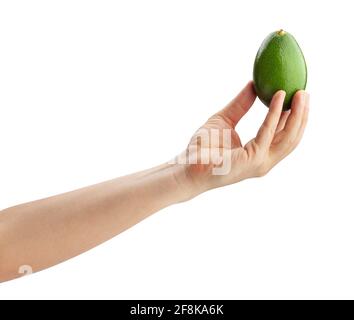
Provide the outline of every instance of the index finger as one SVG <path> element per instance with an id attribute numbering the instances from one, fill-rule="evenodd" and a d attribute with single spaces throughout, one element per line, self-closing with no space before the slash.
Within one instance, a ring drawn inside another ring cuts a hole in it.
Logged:
<path id="1" fill-rule="evenodd" d="M 236 125 L 243 116 L 248 111 L 255 101 L 256 95 L 252 81 L 250 81 L 236 97 L 225 107 L 216 114 L 219 115 L 228 120 L 231 125 L 235 127 Z"/>

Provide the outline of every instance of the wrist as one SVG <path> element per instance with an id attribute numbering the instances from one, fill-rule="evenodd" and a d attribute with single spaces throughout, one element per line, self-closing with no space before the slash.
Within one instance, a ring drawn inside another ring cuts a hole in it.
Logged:
<path id="1" fill-rule="evenodd" d="M 189 166 L 185 164 L 179 164 L 175 163 L 171 164 L 170 163 L 166 163 L 161 166 L 167 173 L 171 182 L 170 183 L 171 188 L 174 196 L 174 203 L 184 202 L 190 200 L 204 191 L 202 187 L 197 184 L 192 178 L 188 169 Z"/>
<path id="2" fill-rule="evenodd" d="M 171 168 L 171 173 L 175 183 L 178 196 L 178 202 L 183 202 L 189 200 L 206 191 L 209 189 L 207 181 L 210 180 L 206 177 L 210 175 L 206 171 L 210 171 L 206 165 L 202 165 L 180 164 L 177 163 L 173 164 L 168 164 Z"/>

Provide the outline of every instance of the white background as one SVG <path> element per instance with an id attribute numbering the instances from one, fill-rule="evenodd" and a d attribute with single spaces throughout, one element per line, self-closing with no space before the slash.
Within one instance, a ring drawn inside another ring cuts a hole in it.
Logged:
<path id="1" fill-rule="evenodd" d="M 245 181 L 238 184 L 206 193 L 189 202 L 167 208 L 107 243 L 79 257 L 40 273 L 0 285 L 0 298 L 150 298 L 231 298 L 354 298 L 354 268 L 353 151 L 353 55 L 352 32 L 354 25 L 350 1 L 114 1 L 14 1 L 0 1 L 0 208 L 60 193 L 153 166 L 168 160 L 182 150 L 195 130 L 212 114 L 222 107 L 251 79 L 254 56 L 260 44 L 268 33 L 283 28 L 296 37 L 305 54 L 309 70 L 308 90 L 311 95 L 310 121 L 303 141 L 297 150 L 264 178 Z M 244 142 L 253 137 L 268 109 L 258 101 L 238 127 Z"/>

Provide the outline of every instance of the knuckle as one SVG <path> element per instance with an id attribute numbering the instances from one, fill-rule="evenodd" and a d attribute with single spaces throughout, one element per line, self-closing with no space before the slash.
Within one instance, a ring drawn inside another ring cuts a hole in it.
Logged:
<path id="1" fill-rule="evenodd" d="M 264 164 L 259 165 L 256 170 L 256 177 L 262 177 L 266 175 L 270 170 L 271 169 L 267 164 L 263 163 Z"/>
<path id="2" fill-rule="evenodd" d="M 300 139 L 296 139 L 293 143 L 292 148 L 294 149 L 299 145 L 300 141 Z"/>
<path id="3" fill-rule="evenodd" d="M 260 167 L 260 169 L 259 167 L 256 173 L 256 177 L 263 177 L 266 173 L 264 169 Z"/>
<path id="4" fill-rule="evenodd" d="M 295 137 L 294 137 L 290 135 L 291 136 L 288 136 L 285 140 L 285 144 L 289 146 L 295 145 L 294 144 L 296 140 Z"/>
<path id="5" fill-rule="evenodd" d="M 291 152 L 297 148 L 300 143 L 301 139 L 298 138 L 294 140 L 294 141 L 290 146 L 290 152 Z"/>
<path id="6" fill-rule="evenodd" d="M 254 157 L 256 159 L 258 159 L 261 152 L 260 151 L 260 147 L 259 145 L 255 143 L 255 144 L 252 145 L 250 149 L 250 152 L 253 158 Z"/>
<path id="7" fill-rule="evenodd" d="M 254 160 L 254 164 L 256 168 L 257 169 L 261 167 L 263 165 L 264 161 L 264 156 L 262 155 L 257 155 Z"/>
<path id="8" fill-rule="evenodd" d="M 269 125 L 267 121 L 266 121 L 261 125 L 263 126 L 261 126 L 263 131 L 268 131 L 269 129 Z"/>
<path id="9" fill-rule="evenodd" d="M 275 133 L 275 127 L 269 124 L 267 124 L 267 127 L 266 127 L 269 133 L 272 135 Z"/>
<path id="10" fill-rule="evenodd" d="M 257 167 L 256 166 L 255 175 L 257 177 L 263 177 L 265 174 L 265 170 L 263 166 L 261 165 Z"/>
<path id="11" fill-rule="evenodd" d="M 268 135 L 273 136 L 275 133 L 275 128 L 271 125 L 266 122 L 261 126 L 261 131 L 262 133 L 266 133 Z"/>

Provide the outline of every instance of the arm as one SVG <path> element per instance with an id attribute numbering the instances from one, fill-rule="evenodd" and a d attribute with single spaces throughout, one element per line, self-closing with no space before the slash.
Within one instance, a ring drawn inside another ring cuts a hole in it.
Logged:
<path id="1" fill-rule="evenodd" d="M 210 118 L 192 138 L 185 152 L 178 157 L 177 163 L 160 165 L 154 168 L 68 193 L 6 209 L 0 212 L 0 282 L 20 276 L 19 268 L 24 265 L 29 265 L 36 272 L 59 263 L 90 249 L 122 232 L 157 211 L 172 204 L 187 200 L 207 190 L 240 181 L 244 179 L 263 175 L 294 149 L 301 139 L 306 124 L 308 112 L 308 95 L 300 90 L 294 97 L 291 112 L 281 113 L 285 92 L 278 92 L 274 97 L 266 118 L 255 138 L 243 146 L 234 128 L 237 123 L 252 105 L 256 97 L 251 82 L 243 90 L 230 104 Z M 230 134 L 229 139 L 212 139 L 216 132 L 220 132 L 220 138 Z M 209 157 L 215 150 L 221 157 Z M 224 167 L 228 170 L 214 171 Z"/>
<path id="2" fill-rule="evenodd" d="M 122 232 L 160 209 L 184 199 L 186 190 L 182 190 L 183 168 L 174 165 L 164 164 L 151 169 L 53 197 L 13 207 L 0 212 L 0 282 L 9 279 L 19 276 L 19 268 L 24 265 L 30 266 L 35 272 L 59 263 L 90 249 Z"/>

